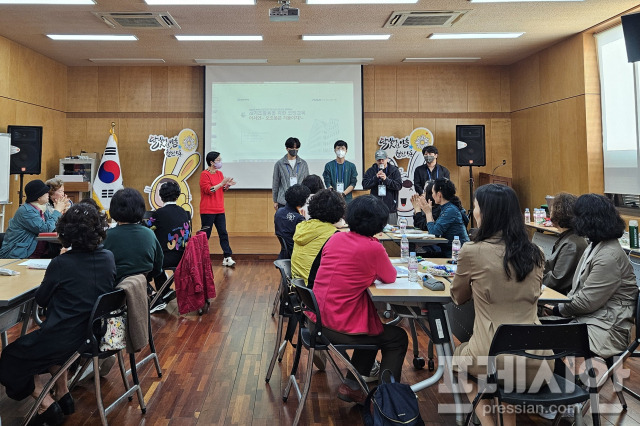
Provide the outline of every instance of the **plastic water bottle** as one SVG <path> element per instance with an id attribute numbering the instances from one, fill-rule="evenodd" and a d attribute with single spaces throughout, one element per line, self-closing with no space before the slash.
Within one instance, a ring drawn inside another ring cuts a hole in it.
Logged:
<path id="1" fill-rule="evenodd" d="M 402 217 L 398 219 L 398 227 L 399 225 L 400 234 L 405 234 L 408 222 L 406 218 Z"/>
<path id="2" fill-rule="evenodd" d="M 638 229 L 638 221 L 636 220 L 630 220 L 629 223 L 629 244 L 631 249 L 636 249 L 640 248 L 639 236 Z"/>
<path id="3" fill-rule="evenodd" d="M 409 260 L 410 253 L 409 252 L 409 243 L 406 234 L 402 234 L 402 236 L 400 244 L 401 254 L 401 258 L 402 258 L 407 261 Z"/>
<path id="4" fill-rule="evenodd" d="M 526 223 L 530 223 L 531 221 L 530 211 L 529 208 L 526 208 L 524 212 L 524 222 Z"/>
<path id="5" fill-rule="evenodd" d="M 457 264 L 460 248 L 461 250 L 461 243 L 459 237 L 460 236 L 455 236 L 453 241 L 452 242 L 452 263 Z"/>
<path id="6" fill-rule="evenodd" d="M 410 255 L 408 263 L 408 277 L 410 282 L 418 282 L 419 278 L 418 273 L 418 264 L 415 252 L 411 252 Z"/>

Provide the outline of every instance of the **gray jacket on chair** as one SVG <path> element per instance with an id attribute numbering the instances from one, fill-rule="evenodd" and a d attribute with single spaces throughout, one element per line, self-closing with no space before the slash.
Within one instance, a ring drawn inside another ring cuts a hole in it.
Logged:
<path id="1" fill-rule="evenodd" d="M 638 287 L 632 267 L 626 254 L 616 238 L 598 243 L 594 248 L 590 245 L 585 251 L 578 265 L 574 279 L 572 288 L 568 295 L 570 302 L 558 305 L 561 316 L 574 318 L 578 322 L 587 324 L 591 351 L 604 358 L 614 356 L 625 350 L 629 343 L 631 329 L 634 323 L 634 314 L 638 292 Z M 585 262 L 584 268 L 580 267 Z"/>

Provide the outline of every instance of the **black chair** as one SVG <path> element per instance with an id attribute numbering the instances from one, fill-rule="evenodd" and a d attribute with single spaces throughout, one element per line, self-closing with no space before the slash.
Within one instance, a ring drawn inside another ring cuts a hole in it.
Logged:
<path id="1" fill-rule="evenodd" d="M 96 302 L 92 311 L 88 325 L 86 341 L 62 366 L 45 385 L 39 397 L 34 403 L 22 424 L 27 425 L 36 413 L 38 408 L 57 380 L 78 358 L 83 357 L 87 359 L 76 374 L 78 376 L 85 370 L 91 360 L 93 363 L 93 369 L 96 400 L 101 421 L 103 425 L 108 425 L 106 417 L 113 409 L 118 404 L 126 399 L 131 400 L 133 393 L 137 393 L 140 408 L 143 414 L 147 412 L 137 373 L 134 355 L 130 354 L 129 359 L 134 386 L 130 386 L 126 375 L 122 350 L 111 350 L 101 352 L 99 348 L 101 339 L 104 332 L 102 325 L 103 320 L 119 315 L 126 311 L 126 300 L 124 291 L 119 289 L 100 296 Z M 102 398 L 99 371 L 99 360 L 107 358 L 117 354 L 119 368 L 125 389 L 124 393 L 105 409 Z"/>
<path id="2" fill-rule="evenodd" d="M 600 426 L 597 391 L 595 373 L 592 366 L 587 328 L 587 324 L 519 325 L 501 325 L 494 336 L 489 352 L 487 372 L 488 372 L 487 383 L 481 384 L 477 395 L 473 400 L 471 412 L 467 415 L 466 424 L 470 425 L 476 407 L 481 399 L 493 398 L 498 404 L 505 403 L 520 406 L 546 407 L 575 405 L 579 408 L 579 404 L 590 401 L 594 426 Z M 510 354 L 538 360 L 560 360 L 566 357 L 575 357 L 584 358 L 588 377 L 585 390 L 574 382 L 554 373 L 551 385 L 545 385 L 537 392 L 527 392 L 507 391 L 498 384 L 500 379 L 496 367 L 496 357 L 501 354 Z M 539 356 L 526 352 L 536 350 L 553 350 L 553 355 Z M 576 409 L 576 416 L 580 416 L 584 410 Z M 502 420 L 500 412 L 500 425 Z M 559 422 L 559 416 L 555 419 Z"/>
<path id="3" fill-rule="evenodd" d="M 4 231 L 3 233 L 0 233 L 0 247 L 1 249 L 2 245 L 5 235 Z"/>
<path id="4" fill-rule="evenodd" d="M 278 239 L 280 244 L 281 250 L 279 255 L 281 260 L 282 259 L 289 259 L 291 258 L 291 254 L 289 250 L 285 240 L 284 241 L 284 237 L 276 234 L 276 236 Z"/>
<path id="5" fill-rule="evenodd" d="M 305 286 L 303 279 L 294 279 L 293 287 L 301 303 L 299 315 L 298 342 L 296 346 L 296 352 L 290 377 L 283 395 L 283 401 L 287 402 L 291 387 L 295 388 L 299 403 L 294 420 L 293 426 L 298 425 L 310 388 L 313 366 L 314 351 L 322 351 L 326 353 L 327 357 L 344 382 L 345 378 L 335 361 L 334 357 L 341 361 L 354 376 L 365 393 L 369 392 L 367 384 L 350 362 L 343 354 L 352 349 L 371 350 L 380 350 L 377 345 L 334 345 L 322 334 L 322 322 L 320 312 L 313 291 Z M 301 393 L 295 375 L 297 371 L 302 345 L 309 351 L 308 355 L 306 371 L 304 375 L 304 387 Z M 302 326 L 305 311 L 316 315 L 316 321 L 312 329 Z"/>
<path id="6" fill-rule="evenodd" d="M 268 383 L 271 377 L 276 360 L 281 363 L 282 358 L 287 342 L 291 342 L 294 334 L 297 321 L 295 310 L 300 308 L 297 302 L 297 296 L 291 288 L 291 261 L 288 259 L 281 259 L 274 261 L 275 267 L 279 270 L 281 277 L 278 290 L 274 302 L 274 311 L 278 306 L 278 320 L 276 342 L 265 380 Z M 283 340 L 284 323 L 285 317 L 287 320 L 287 330 Z"/>

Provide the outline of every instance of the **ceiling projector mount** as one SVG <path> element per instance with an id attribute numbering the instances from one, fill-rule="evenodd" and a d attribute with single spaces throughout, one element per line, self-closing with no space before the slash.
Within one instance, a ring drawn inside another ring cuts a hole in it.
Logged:
<path id="1" fill-rule="evenodd" d="M 290 8 L 290 0 L 278 0 L 279 7 L 269 9 L 269 15 L 270 21 L 278 22 L 285 21 L 299 21 L 299 8 Z"/>

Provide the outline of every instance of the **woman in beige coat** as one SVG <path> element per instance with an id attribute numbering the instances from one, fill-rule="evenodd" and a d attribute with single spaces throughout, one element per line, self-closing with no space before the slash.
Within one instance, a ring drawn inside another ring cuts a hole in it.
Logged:
<path id="1" fill-rule="evenodd" d="M 634 313 L 638 292 L 635 276 L 627 256 L 617 240 L 624 232 L 625 224 L 611 201 L 602 195 L 592 194 L 584 194 L 578 198 L 574 207 L 574 228 L 577 234 L 587 237 L 590 243 L 581 258 L 576 269 L 571 290 L 568 295 L 571 302 L 558 305 L 553 310 L 553 314 L 565 317 L 574 317 L 576 321 L 587 324 L 591 351 L 605 359 L 618 354 L 627 349 L 634 320 Z"/>
<path id="2" fill-rule="evenodd" d="M 472 242 L 464 244 L 460 252 L 457 272 L 451 287 L 451 296 L 455 304 L 463 304 L 473 297 L 475 306 L 475 317 L 472 338 L 456 348 L 453 361 L 454 369 L 465 371 L 481 381 L 486 381 L 487 367 L 487 358 L 492 340 L 498 327 L 503 324 L 539 324 L 537 313 L 537 303 L 541 293 L 541 282 L 543 271 L 543 256 L 539 248 L 530 242 L 524 226 L 517 196 L 511 188 L 502 185 L 490 184 L 479 187 L 475 193 L 474 216 L 479 228 Z M 552 375 L 551 365 L 535 360 L 526 360 L 526 375 L 521 375 L 515 360 L 500 356 L 497 360 L 498 371 L 502 371 L 505 365 L 514 365 L 512 377 L 502 373 L 501 379 L 522 389 L 530 386 L 536 376 L 538 385 Z M 494 425 L 486 399 L 482 400 L 475 411 L 483 425 Z M 515 424 L 515 413 L 504 408 L 503 420 L 505 425 Z M 470 386 L 467 390 L 470 400 L 477 394 L 477 385 L 470 380 L 466 380 Z"/>

